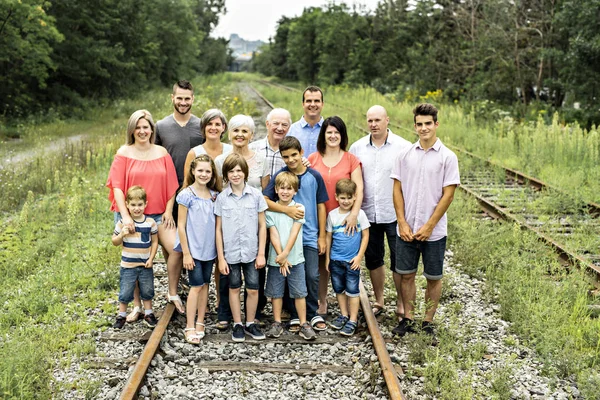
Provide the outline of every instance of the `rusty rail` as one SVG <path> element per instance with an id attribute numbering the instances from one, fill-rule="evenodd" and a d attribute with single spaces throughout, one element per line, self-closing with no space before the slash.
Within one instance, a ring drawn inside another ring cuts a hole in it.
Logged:
<path id="1" fill-rule="evenodd" d="M 136 396 L 150 364 L 160 344 L 161 340 L 164 335 L 174 312 L 175 307 L 172 303 L 168 303 L 157 325 L 154 329 L 130 376 L 125 385 L 124 389 L 119 398 L 121 400 L 133 400 Z"/>

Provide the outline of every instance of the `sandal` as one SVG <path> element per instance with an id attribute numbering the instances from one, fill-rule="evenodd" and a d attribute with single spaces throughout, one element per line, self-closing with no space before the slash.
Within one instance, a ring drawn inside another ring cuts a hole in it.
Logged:
<path id="1" fill-rule="evenodd" d="M 167 299 L 168 303 L 170 303 L 174 305 L 177 311 L 180 315 L 184 315 L 185 313 L 185 309 L 182 302 L 181 298 L 177 295 L 171 295 L 167 294 Z"/>
<path id="2" fill-rule="evenodd" d="M 143 311 L 141 307 L 135 306 L 131 313 L 127 315 L 126 320 L 128 323 L 132 323 L 137 321 L 141 319 L 143 319 L 144 315 Z"/>
<path id="3" fill-rule="evenodd" d="M 215 325 L 216 329 L 223 331 L 228 330 L 230 325 L 229 322 L 230 321 L 218 321 Z"/>
<path id="4" fill-rule="evenodd" d="M 205 324 L 200 322 L 196 322 L 196 336 L 201 340 L 204 338 L 205 334 Z M 198 331 L 197 327 L 200 326 L 201 326 L 203 330 L 202 331 Z"/>
<path id="5" fill-rule="evenodd" d="M 377 317 L 382 314 L 385 310 L 385 307 L 379 304 L 375 303 L 374 303 L 372 307 L 372 311 L 375 317 Z"/>
<path id="6" fill-rule="evenodd" d="M 196 333 L 192 334 L 188 334 L 188 332 L 195 331 L 195 328 L 185 328 L 184 331 L 185 341 L 190 344 L 197 345 L 201 344 L 200 343 L 201 338 Z"/>
<path id="7" fill-rule="evenodd" d="M 301 328 L 299 319 L 291 319 L 289 323 L 289 327 L 288 329 L 290 333 L 295 333 L 299 332 Z"/>
<path id="8" fill-rule="evenodd" d="M 322 316 L 318 315 L 314 317 L 313 317 L 310 322 L 311 325 L 315 331 L 324 331 L 327 329 L 327 325 L 325 321 Z"/>

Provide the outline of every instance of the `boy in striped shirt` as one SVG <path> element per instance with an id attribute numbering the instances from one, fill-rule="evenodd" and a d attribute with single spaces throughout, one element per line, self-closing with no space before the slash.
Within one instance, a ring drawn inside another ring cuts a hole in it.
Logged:
<path id="1" fill-rule="evenodd" d="M 133 220 L 133 226 L 123 225 L 122 219 L 117 222 L 112 238 L 113 245 L 118 246 L 123 245 L 121 260 L 120 276 L 119 313 L 112 328 L 121 329 L 126 321 L 128 303 L 132 302 L 136 282 L 139 286 L 140 294 L 145 311 L 144 320 L 147 326 L 152 328 L 156 326 L 157 320 L 152 309 L 152 300 L 154 296 L 153 263 L 158 247 L 158 228 L 154 219 L 143 214 L 147 204 L 147 198 L 145 190 L 140 186 L 132 186 L 127 190 L 126 199 L 126 206 Z"/>

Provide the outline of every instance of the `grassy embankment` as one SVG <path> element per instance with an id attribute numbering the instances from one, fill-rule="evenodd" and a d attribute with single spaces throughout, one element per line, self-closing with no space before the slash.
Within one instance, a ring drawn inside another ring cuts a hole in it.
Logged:
<path id="1" fill-rule="evenodd" d="M 86 333 L 108 324 L 115 311 L 105 300 L 115 297 L 118 289 L 118 249 L 110 243 L 113 221 L 104 184 L 116 149 L 125 142 L 125 128 L 128 117 L 135 109 L 148 108 L 157 120 L 171 112 L 169 88 L 146 92 L 140 99 L 119 102 L 105 109 L 90 111 L 89 121 L 64 121 L 38 126 L 25 126 L 23 141 L 28 146 L 18 145 L 33 151 L 56 138 L 85 133 L 85 139 L 57 152 L 35 156 L 26 162 L 9 166 L 0 172 L 0 210 L 4 215 L 0 239 L 0 274 L 3 278 L 0 284 L 0 296 L 3 300 L 3 308 L 0 314 L 0 398 L 50 398 L 52 394 L 52 369 L 66 367 L 60 362 L 62 353 L 81 355 L 94 352 L 94 342 Z M 192 112 L 199 115 L 209 107 L 219 107 L 229 115 L 254 112 L 254 105 L 243 102 L 234 91 L 231 77 L 220 76 L 196 80 L 196 101 Z M 75 383 L 76 388 L 92 397 L 97 383 L 83 381 Z M 100 306 L 103 310 L 100 315 L 92 311 Z"/>
<path id="2" fill-rule="evenodd" d="M 454 261 L 466 273 L 486 280 L 486 294 L 489 300 L 500 305 L 502 318 L 512 322 L 512 331 L 519 336 L 523 343 L 534 348 L 543 362 L 544 374 L 555 379 L 573 377 L 585 398 L 599 398 L 600 376 L 596 370 L 600 359 L 600 321 L 591 315 L 587 306 L 599 301 L 588 296 L 589 287 L 581 270 L 568 272 L 558 264 L 556 256 L 534 236 L 510 224 L 485 221 L 474 216 L 477 207 L 473 200 L 458 193 L 449 212 L 449 243 L 454 253 Z M 585 132 L 577 127 L 563 127 L 554 122 L 550 127 L 542 124 L 519 126 L 507 120 L 481 127 L 459 107 L 441 105 L 439 133 L 444 142 L 459 146 L 503 164 L 539 177 L 550 183 L 567 189 L 577 198 L 597 201 L 600 171 L 598 164 L 598 151 L 600 144 L 597 131 Z M 486 392 L 474 391 L 470 369 L 488 353 L 486 347 L 463 339 L 465 328 L 457 325 L 456 318 L 462 311 L 461 299 L 452 297 L 452 282 L 446 281 L 443 300 L 448 305 L 447 327 L 440 323 L 439 335 L 440 343 L 437 348 L 428 347 L 419 337 L 409 338 L 412 351 L 408 374 L 426 377 L 426 392 L 444 398 L 510 398 L 509 390 L 513 381 L 512 369 L 519 361 L 516 355 L 512 363 L 489 372 L 489 385 Z M 351 142 L 363 134 L 359 127 L 366 127 L 364 112 L 375 103 L 386 107 L 392 120 L 408 128 L 412 126 L 412 104 L 396 103 L 371 89 L 334 88 L 325 88 L 325 116 L 338 114 L 347 122 Z M 289 109 L 296 120 L 302 115 L 300 94 L 259 85 L 259 90 L 277 106 Z M 468 162 L 461 165 L 461 173 L 477 167 L 477 163 Z M 395 132 L 410 140 L 415 139 L 407 129 Z M 385 300 L 393 305 L 393 284 L 388 281 L 390 297 Z M 590 240 L 597 238 L 597 232 L 586 232 Z M 570 202 L 566 199 L 559 198 L 556 206 Z M 552 208 L 554 204 L 538 204 L 534 206 Z"/>

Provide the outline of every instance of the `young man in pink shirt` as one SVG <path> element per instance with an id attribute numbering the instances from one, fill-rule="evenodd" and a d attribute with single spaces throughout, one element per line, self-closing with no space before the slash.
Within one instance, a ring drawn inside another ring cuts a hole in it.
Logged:
<path id="1" fill-rule="evenodd" d="M 446 246 L 447 226 L 446 212 L 452 202 L 455 190 L 460 181 L 457 157 L 453 152 L 443 145 L 436 135 L 439 124 L 437 120 L 437 110 L 432 104 L 419 104 L 413 111 L 414 117 L 414 126 L 419 139 L 416 143 L 399 153 L 390 177 L 394 180 L 393 201 L 398 223 L 397 232 L 399 237 L 397 242 L 396 272 L 401 275 L 401 290 L 405 316 L 392 332 L 402 337 L 408 333 L 415 332 L 414 315 L 414 305 L 416 297 L 416 287 L 415 280 L 419 258 L 422 254 L 424 267 L 424 275 L 427 280 L 427 288 L 425 293 L 426 311 L 421 327 L 424 332 L 434 335 L 432 322 L 441 296 L 444 254 Z"/>

